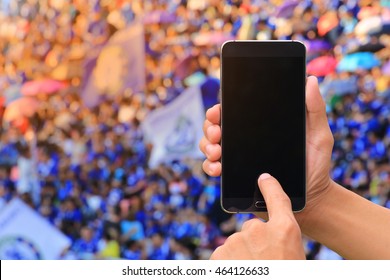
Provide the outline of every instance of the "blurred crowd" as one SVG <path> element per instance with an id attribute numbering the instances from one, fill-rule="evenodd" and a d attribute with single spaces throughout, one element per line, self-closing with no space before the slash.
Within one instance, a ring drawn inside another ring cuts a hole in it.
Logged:
<path id="1" fill-rule="evenodd" d="M 350 0 L 301 1 L 257 0 L 144 0 L 8 0 L 0 2 L 0 116 L 18 95 L 20 87 L 28 81 L 43 79 L 59 80 L 66 86 L 54 94 L 39 93 L 33 97 L 38 105 L 32 114 L 15 119 L 0 118 L 0 208 L 15 196 L 21 198 L 70 238 L 73 243 L 63 258 L 188 259 L 205 259 L 228 235 L 237 230 L 250 215 L 241 214 L 232 216 L 222 212 L 219 205 L 219 178 L 208 178 L 201 170 L 201 162 L 194 160 L 174 161 L 151 170 L 147 163 L 152 148 L 144 142 L 141 124 L 148 112 L 170 102 L 189 85 L 219 78 L 219 53 L 221 42 L 230 39 L 293 39 L 303 41 L 307 46 L 308 72 L 319 77 L 322 93 L 326 100 L 330 126 L 335 138 L 331 175 L 333 179 L 375 203 L 390 207 L 390 1 Z M 85 106 L 81 95 L 84 73 L 83 62 L 90 52 L 108 40 L 116 32 L 135 21 L 144 21 L 146 84 L 143 92 L 134 92 L 130 89 L 91 108 Z M 327 254 L 319 244 L 307 241 L 307 258 L 327 258 Z M 351 55 L 365 57 L 366 60 L 350 61 Z M 207 108 L 216 102 L 204 100 Z M 315 64 L 321 58 L 328 63 Z"/>

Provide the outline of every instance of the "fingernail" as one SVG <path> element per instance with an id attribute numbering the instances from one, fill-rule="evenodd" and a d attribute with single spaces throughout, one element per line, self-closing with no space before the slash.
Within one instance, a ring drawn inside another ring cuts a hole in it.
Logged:
<path id="1" fill-rule="evenodd" d="M 260 180 L 264 180 L 269 178 L 272 176 L 268 173 L 265 173 L 261 174 L 259 178 Z"/>

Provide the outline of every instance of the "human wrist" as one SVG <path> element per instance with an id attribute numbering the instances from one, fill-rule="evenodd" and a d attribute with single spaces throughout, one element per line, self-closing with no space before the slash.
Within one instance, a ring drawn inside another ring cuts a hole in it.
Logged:
<path id="1" fill-rule="evenodd" d="M 330 178 L 328 184 L 324 187 L 322 192 L 314 197 L 313 197 L 307 202 L 306 206 L 302 211 L 295 214 L 295 217 L 300 227 L 303 234 L 310 236 L 310 233 L 314 226 L 316 227 L 320 217 L 325 213 L 327 213 L 327 209 L 329 205 L 329 200 L 334 194 L 334 193 L 340 186 Z"/>

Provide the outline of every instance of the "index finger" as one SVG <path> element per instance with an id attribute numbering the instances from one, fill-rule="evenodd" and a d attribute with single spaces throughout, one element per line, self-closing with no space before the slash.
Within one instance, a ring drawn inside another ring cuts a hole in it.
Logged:
<path id="1" fill-rule="evenodd" d="M 277 180 L 268 173 L 264 173 L 259 176 L 258 183 L 261 192 L 265 200 L 267 207 L 269 218 L 270 219 L 277 217 L 281 215 L 293 215 L 292 210 L 291 202 L 289 198 Z"/>

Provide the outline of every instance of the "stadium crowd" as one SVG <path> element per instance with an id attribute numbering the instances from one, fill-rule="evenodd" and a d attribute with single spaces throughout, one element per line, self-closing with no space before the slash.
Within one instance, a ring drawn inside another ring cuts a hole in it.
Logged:
<path id="1" fill-rule="evenodd" d="M 0 208 L 14 197 L 20 197 L 72 240 L 72 245 L 63 257 L 80 259 L 101 258 L 149 259 L 204 259 L 251 215 L 243 214 L 232 216 L 222 212 L 219 205 L 219 179 L 207 177 L 201 170 L 201 162 L 193 160 L 174 161 L 152 169 L 147 166 L 152 147 L 143 142 L 142 121 L 149 112 L 170 102 L 190 83 L 219 78 L 219 52 L 221 43 L 228 39 L 293 39 L 302 41 L 307 45 L 308 73 L 319 77 L 322 93 L 327 102 L 329 121 L 335 140 L 332 162 L 332 179 L 377 203 L 390 208 L 390 1 L 350 0 L 303 1 L 255 0 L 173 0 L 96 0 L 92 1 L 70 0 L 7 0 L 0 4 L 0 111 L 2 126 L 0 130 Z M 117 31 L 140 19 L 144 21 L 146 80 L 145 90 L 141 92 L 126 91 L 119 95 L 108 98 L 92 108 L 86 106 L 81 95 L 84 73 L 83 62 L 87 54 L 106 41 Z M 4 113 L 25 82 L 43 78 L 65 81 L 66 87 L 51 95 L 40 93 L 33 97 L 38 105 L 34 113 L 26 117 L 6 119 Z M 320 245 L 307 239 L 307 258 L 327 258 Z M 354 64 L 350 55 L 368 56 Z M 315 64 L 321 59 L 336 63 Z M 214 104 L 205 100 L 206 108 Z"/>

